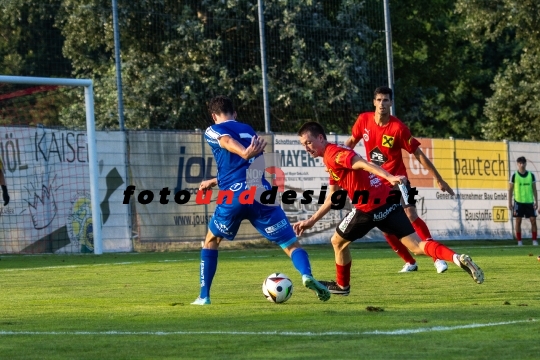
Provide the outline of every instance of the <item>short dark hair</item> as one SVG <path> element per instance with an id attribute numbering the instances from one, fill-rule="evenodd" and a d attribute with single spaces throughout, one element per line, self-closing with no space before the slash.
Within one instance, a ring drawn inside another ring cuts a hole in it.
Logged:
<path id="1" fill-rule="evenodd" d="M 527 162 L 525 157 L 521 156 L 522 157 L 518 157 L 516 161 L 518 163 L 525 163 Z"/>
<path id="2" fill-rule="evenodd" d="M 208 109 L 211 114 L 231 114 L 231 115 L 235 112 L 233 104 L 231 99 L 223 95 L 219 95 L 211 99 L 208 104 Z"/>
<path id="3" fill-rule="evenodd" d="M 301 136 L 307 132 L 311 133 L 312 136 L 316 137 L 320 134 L 322 134 L 324 139 L 326 140 L 327 138 L 324 129 L 320 123 L 316 122 L 306 122 L 308 123 L 304 123 L 298 131 L 297 136 Z"/>
<path id="4" fill-rule="evenodd" d="M 374 92 L 374 99 L 376 98 L 378 94 L 389 95 L 390 100 L 393 100 L 393 93 L 392 89 L 386 86 L 379 86 L 381 87 L 377 87 Z"/>

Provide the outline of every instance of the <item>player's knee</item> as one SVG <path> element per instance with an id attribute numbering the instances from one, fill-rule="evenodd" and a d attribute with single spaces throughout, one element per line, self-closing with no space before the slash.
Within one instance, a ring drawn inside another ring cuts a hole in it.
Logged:
<path id="1" fill-rule="evenodd" d="M 222 239 L 221 237 L 218 237 L 209 231 L 207 234 L 203 247 L 205 249 L 217 249 Z"/>
<path id="2" fill-rule="evenodd" d="M 344 249 L 349 243 L 350 242 L 344 239 L 336 233 L 332 236 L 331 240 L 332 246 L 333 246 L 335 250 L 339 250 L 340 251 Z"/>

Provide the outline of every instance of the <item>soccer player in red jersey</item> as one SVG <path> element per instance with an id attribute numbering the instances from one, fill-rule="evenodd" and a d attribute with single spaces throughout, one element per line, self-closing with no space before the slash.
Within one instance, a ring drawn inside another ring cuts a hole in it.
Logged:
<path id="1" fill-rule="evenodd" d="M 300 143 L 312 157 L 322 156 L 329 175 L 329 193 L 323 205 L 309 219 L 295 223 L 293 227 L 298 236 L 310 228 L 330 210 L 338 198 L 348 195 L 352 201 L 354 207 L 338 225 L 331 241 L 335 252 L 336 272 L 336 281 L 319 281 L 327 286 L 332 294 L 348 295 L 350 291 L 350 272 L 352 259 L 349 247 L 350 243 L 366 235 L 375 226 L 384 232 L 395 236 L 411 251 L 416 254 L 423 254 L 453 262 L 469 273 L 478 285 L 484 281 L 483 271 L 466 254 L 459 255 L 447 247 L 435 241 L 421 241 L 404 212 L 400 202 L 400 192 L 392 190 L 381 181 L 380 177 L 392 185 L 396 185 L 407 179 L 403 176 L 394 176 L 378 166 L 364 160 L 350 148 L 339 146 L 328 142 L 324 130 L 318 122 L 308 122 L 303 125 L 298 132 Z"/>
<path id="2" fill-rule="evenodd" d="M 420 143 L 412 136 L 408 127 L 397 118 L 389 114 L 393 99 L 392 89 L 385 87 L 378 87 L 374 93 L 374 100 L 375 112 L 367 112 L 360 114 L 352 128 L 352 135 L 344 144 L 353 149 L 363 137 L 366 151 L 366 158 L 371 162 L 380 166 L 393 175 L 407 176 L 406 168 L 403 162 L 402 149 L 415 156 L 419 162 L 435 176 L 438 185 L 441 190 L 454 196 L 454 191 L 442 178 L 432 163 L 419 147 Z M 415 206 L 402 203 L 406 214 L 415 230 L 423 241 L 433 240 L 430 232 L 425 222 L 418 216 Z M 417 266 L 415 260 L 396 237 L 385 233 L 386 240 L 394 250 L 406 262 L 401 272 L 417 271 Z M 447 269 L 447 264 L 441 259 L 433 258 L 437 273 L 444 273 Z M 406 185 L 410 188 L 408 181 Z"/>

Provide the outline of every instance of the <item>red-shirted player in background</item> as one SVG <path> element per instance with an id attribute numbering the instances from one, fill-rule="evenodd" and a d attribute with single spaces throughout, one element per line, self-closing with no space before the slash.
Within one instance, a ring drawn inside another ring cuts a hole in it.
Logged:
<path id="1" fill-rule="evenodd" d="M 394 192 L 380 180 L 377 175 L 394 186 L 407 179 L 403 176 L 394 176 L 378 166 L 367 162 L 351 149 L 329 143 L 321 125 L 315 122 L 308 122 L 302 126 L 298 133 L 300 142 L 312 157 L 322 157 L 329 174 L 329 192 L 323 205 L 309 219 L 292 224 L 297 235 L 301 235 L 305 230 L 310 228 L 330 210 L 336 202 L 344 205 L 346 193 L 351 198 L 354 207 L 339 223 L 331 240 L 335 252 L 336 272 L 336 281 L 318 281 L 327 286 L 331 293 L 347 296 L 350 292 L 350 274 L 352 259 L 349 246 L 352 241 L 361 238 L 376 226 L 384 232 L 396 236 L 412 252 L 419 255 L 423 254 L 453 262 L 467 272 L 480 285 L 484 280 L 483 271 L 465 254 L 460 255 L 436 241 L 421 241 L 404 212 L 399 200 L 401 197 L 399 191 Z M 347 191 L 336 193 L 340 187 Z"/>
<path id="2" fill-rule="evenodd" d="M 374 93 L 374 100 L 375 112 L 367 112 L 360 114 L 352 128 L 352 134 L 344 145 L 353 149 L 363 137 L 366 151 L 366 158 L 371 162 L 380 166 L 393 175 L 407 176 L 406 168 L 403 162 L 402 149 L 415 156 L 420 163 L 434 175 L 440 189 L 454 196 L 454 191 L 442 178 L 432 163 L 419 147 L 420 143 L 412 136 L 408 127 L 397 118 L 389 114 L 393 101 L 393 94 L 392 89 L 385 87 L 378 87 Z M 402 272 L 417 271 L 416 262 L 406 248 L 395 236 L 384 233 L 386 240 L 393 249 L 405 262 Z M 418 215 L 414 205 L 406 205 L 402 203 L 406 214 L 419 237 L 424 241 L 433 240 L 427 225 Z M 433 258 L 437 273 L 443 273 L 448 269 L 447 264 L 442 260 Z M 411 185 L 407 183 L 409 190 Z"/>

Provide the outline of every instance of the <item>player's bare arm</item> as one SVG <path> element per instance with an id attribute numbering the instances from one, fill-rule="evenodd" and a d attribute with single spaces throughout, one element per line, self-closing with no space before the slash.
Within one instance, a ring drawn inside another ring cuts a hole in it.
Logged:
<path id="1" fill-rule="evenodd" d="M 451 195 L 455 195 L 453 189 L 444 181 L 439 173 L 433 164 L 420 148 L 417 148 L 414 154 L 417 160 L 421 163 L 423 167 L 431 171 L 435 178 L 440 189 L 441 190 L 450 194 Z"/>
<path id="2" fill-rule="evenodd" d="M 297 236 L 301 236 L 305 230 L 309 229 L 315 225 L 320 219 L 330 211 L 332 204 L 332 194 L 336 191 L 340 189 L 340 187 L 336 185 L 329 185 L 329 187 L 324 204 L 307 220 L 300 221 L 292 225 L 295 232 Z"/>
<path id="3" fill-rule="evenodd" d="M 356 139 L 355 137 L 351 135 L 344 143 L 345 146 L 350 148 L 353 149 L 354 149 L 360 140 L 361 139 Z"/>
<path id="4" fill-rule="evenodd" d="M 508 190 L 508 207 L 509 211 L 513 213 L 513 195 L 514 185 L 513 183 L 509 183 Z M 535 184 L 533 184 L 534 188 L 533 186 L 535 197 L 536 195 L 536 193 Z"/>
<path id="5" fill-rule="evenodd" d="M 202 181 L 199 187 L 199 190 L 208 190 L 218 185 L 217 177 L 212 179 Z"/>
<path id="6" fill-rule="evenodd" d="M 359 156 L 355 154 L 351 162 L 353 169 L 358 170 L 363 170 L 369 172 L 386 180 L 392 184 L 392 185 L 396 185 L 402 183 L 406 184 L 407 180 L 405 176 L 394 176 L 387 172 L 387 171 L 376 165 L 368 162 Z"/>
<path id="7" fill-rule="evenodd" d="M 256 156 L 262 152 L 267 144 L 265 139 L 255 136 L 252 137 L 250 146 L 246 148 L 236 140 L 227 135 L 226 135 L 219 138 L 219 143 L 221 147 L 233 153 L 238 155 L 244 159 L 247 160 Z"/>

